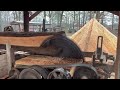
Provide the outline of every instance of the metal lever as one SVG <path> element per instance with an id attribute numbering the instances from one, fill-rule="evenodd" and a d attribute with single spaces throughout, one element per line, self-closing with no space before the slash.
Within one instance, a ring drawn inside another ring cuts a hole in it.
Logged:
<path id="1" fill-rule="evenodd" d="M 100 59 L 100 58 L 102 54 L 102 48 L 103 40 L 103 36 L 98 36 L 97 43 L 97 44 L 96 57 L 96 58 Z"/>

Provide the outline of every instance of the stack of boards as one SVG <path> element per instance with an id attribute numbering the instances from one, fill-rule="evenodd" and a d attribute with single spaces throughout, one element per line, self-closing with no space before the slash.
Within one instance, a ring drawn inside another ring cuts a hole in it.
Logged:
<path id="1" fill-rule="evenodd" d="M 116 55 L 117 39 L 118 38 L 114 35 L 102 25 L 95 19 L 94 18 L 92 19 L 83 26 L 83 27 L 70 37 L 70 39 L 76 43 L 82 51 L 87 52 L 92 52 L 96 51 L 97 41 L 98 36 L 103 36 L 103 50 L 104 52 L 109 54 L 117 56 Z"/>

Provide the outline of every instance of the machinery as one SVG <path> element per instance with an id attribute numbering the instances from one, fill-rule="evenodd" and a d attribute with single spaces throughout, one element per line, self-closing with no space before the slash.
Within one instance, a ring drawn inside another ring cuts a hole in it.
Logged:
<path id="1" fill-rule="evenodd" d="M 103 52 L 102 48 L 103 46 L 103 36 L 98 36 L 97 45 L 96 51 L 94 52 L 93 57 L 93 66 L 95 64 L 95 60 L 100 60 L 101 63 L 106 62 L 107 62 L 108 58 L 110 60 L 113 60 L 114 62 L 115 58 L 113 55 L 109 55 L 108 53 Z"/>
<path id="2" fill-rule="evenodd" d="M 27 54 L 23 54 L 21 55 L 17 53 L 16 55 L 14 52 L 15 56 L 15 60 L 12 60 L 11 71 L 10 70 L 8 79 L 96 79 L 100 78 L 94 66 L 95 66 L 95 62 L 96 60 L 100 60 L 101 63 L 103 63 L 103 61 L 107 61 L 109 59 L 114 60 L 114 56 L 112 55 L 108 55 L 108 53 L 103 52 L 102 47 L 103 42 L 103 38 L 102 36 L 98 36 L 96 52 L 82 52 L 78 46 L 71 40 L 67 38 L 65 32 L 61 31 L 62 32 L 43 32 L 39 33 L 33 32 L 26 32 L 28 33 L 22 32 L 6 32 L 0 33 L 0 40 L 1 38 L 0 45 L 1 43 L 0 47 L 1 49 L 5 49 L 5 44 L 7 43 L 11 45 L 11 48 L 15 51 L 13 52 L 19 51 L 23 51 L 29 53 Z M 93 66 L 91 65 L 84 64 L 84 57 L 92 57 L 93 61 Z M 15 63 L 20 61 L 22 63 L 19 65 Z M 11 27 L 6 27 L 5 30 L 5 32 L 7 28 L 8 29 Z M 74 69 L 71 74 L 71 71 L 74 66 Z M 32 64 L 28 62 L 30 62 L 31 60 Z M 38 62 L 36 62 L 37 60 L 38 58 Z M 59 63 L 55 62 L 58 61 Z M 47 64 L 45 63 L 46 61 L 47 63 Z M 10 31 L 12 30 L 7 30 Z"/>
<path id="3" fill-rule="evenodd" d="M 28 53 L 27 55 L 23 54 L 22 56 L 14 53 L 15 55 L 15 60 L 12 60 L 12 65 L 11 70 L 9 73 L 9 77 L 6 78 L 8 79 L 74 79 L 78 78 L 81 79 L 85 76 L 87 78 L 93 79 L 97 79 L 99 78 L 97 72 L 93 66 L 91 66 L 84 64 L 84 57 L 83 53 L 75 43 L 66 37 L 65 32 L 56 32 L 52 33 L 48 32 L 37 33 L 33 32 L 25 33 L 10 32 L 6 32 L 2 33 L 1 31 L 0 36 L 0 40 L 1 38 L 0 45 L 1 43 L 0 48 L 5 49 L 5 43 L 9 43 L 14 51 L 14 52 L 19 51 L 23 51 Z M 88 76 L 85 72 L 82 78 L 80 74 L 77 78 L 76 76 L 78 73 L 79 75 L 81 70 L 80 66 L 81 67 L 86 70 L 86 68 L 87 68 L 89 72 L 87 74 L 90 73 L 89 74 Z M 22 63 L 27 60 L 29 61 L 28 62 L 20 65 L 17 65 L 16 62 L 21 61 L 22 61 Z M 45 63 L 39 63 L 39 65 L 37 65 L 38 62 L 35 65 L 36 58 L 40 60 L 37 61 L 41 62 L 43 61 Z M 71 75 L 70 71 L 71 73 L 71 68 L 72 68 L 74 67 L 76 68 Z M 28 64 L 30 61 L 31 60 L 32 60 L 32 64 L 30 65 Z M 53 63 L 51 64 L 48 63 L 46 66 L 45 62 L 48 62 Z M 90 76 L 92 75 L 96 75 L 94 77 Z M 59 61 L 59 63 L 56 63 L 56 61 Z M 1 39 L 5 38 L 4 39 L 4 40 Z M 51 61 L 54 60 L 54 62 Z M 32 56 L 33 54 L 33 58 Z M 26 60 L 24 60 L 25 58 Z M 29 58 L 30 57 L 32 58 Z M 27 59 L 28 58 L 30 59 Z M 56 59 L 57 58 L 59 59 Z M 45 60 L 47 61 L 44 61 Z"/>

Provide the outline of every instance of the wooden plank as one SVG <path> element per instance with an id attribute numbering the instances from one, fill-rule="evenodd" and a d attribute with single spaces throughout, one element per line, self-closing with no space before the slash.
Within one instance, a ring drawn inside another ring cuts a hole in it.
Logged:
<path id="1" fill-rule="evenodd" d="M 8 66 L 7 64 L 8 68 L 8 74 L 9 72 L 10 71 L 12 67 L 12 63 L 11 52 L 11 45 L 10 44 L 6 44 L 6 48 L 7 60 Z"/>
<path id="2" fill-rule="evenodd" d="M 15 62 L 15 66 L 22 65 L 47 65 L 45 66 L 50 65 L 57 65 L 70 64 L 74 64 L 82 62 L 82 60 L 80 59 L 64 58 L 56 57 L 47 56 L 39 55 L 33 55 L 31 56 L 30 56 L 20 59 Z"/>
<path id="3" fill-rule="evenodd" d="M 0 36 L 0 44 L 7 44 L 7 43 L 11 45 L 19 46 L 32 47 L 38 47 L 46 40 L 51 37 L 53 36 L 51 35 L 47 36 L 41 36 L 27 37 L 10 37 L 4 36 Z"/>

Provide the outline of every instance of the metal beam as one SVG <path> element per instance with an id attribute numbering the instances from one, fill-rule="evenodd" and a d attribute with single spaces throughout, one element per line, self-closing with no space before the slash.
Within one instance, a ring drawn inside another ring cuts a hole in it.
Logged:
<path id="1" fill-rule="evenodd" d="M 119 19 L 119 23 L 118 28 L 118 32 L 117 45 L 117 52 L 115 64 L 114 68 L 115 72 L 115 79 L 119 79 L 120 77 L 120 67 L 119 69 L 120 63 L 120 46 L 119 48 L 120 44 L 120 16 Z M 119 17 L 120 15 L 120 10 L 119 12 Z"/>
<path id="2" fill-rule="evenodd" d="M 24 18 L 24 32 L 29 32 L 29 11 L 25 11 L 23 12 Z"/>
<path id="3" fill-rule="evenodd" d="M 35 17 L 41 12 L 43 11 L 36 11 L 34 14 L 29 17 L 29 21 L 30 21 Z"/>

